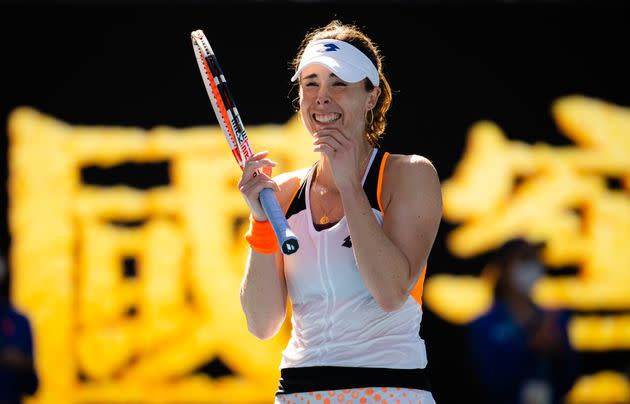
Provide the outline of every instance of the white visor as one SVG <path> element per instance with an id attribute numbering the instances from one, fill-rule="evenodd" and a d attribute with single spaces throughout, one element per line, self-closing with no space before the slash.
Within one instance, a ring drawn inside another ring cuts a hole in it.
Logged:
<path id="1" fill-rule="evenodd" d="M 341 79 L 350 83 L 355 83 L 368 78 L 376 88 L 379 84 L 379 75 L 375 66 L 365 54 L 351 44 L 343 41 L 332 39 L 325 39 L 311 42 L 304 51 L 297 70 L 291 79 L 292 82 L 297 80 L 303 69 L 312 64 L 316 63 L 328 68 L 333 73 Z"/>

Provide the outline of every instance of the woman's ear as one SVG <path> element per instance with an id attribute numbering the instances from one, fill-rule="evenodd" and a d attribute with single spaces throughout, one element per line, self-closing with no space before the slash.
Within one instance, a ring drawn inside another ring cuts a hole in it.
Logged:
<path id="1" fill-rule="evenodd" d="M 381 92 L 381 88 L 379 87 L 375 87 L 370 93 L 369 97 L 368 98 L 367 108 L 369 109 L 373 109 L 376 105 Z"/>

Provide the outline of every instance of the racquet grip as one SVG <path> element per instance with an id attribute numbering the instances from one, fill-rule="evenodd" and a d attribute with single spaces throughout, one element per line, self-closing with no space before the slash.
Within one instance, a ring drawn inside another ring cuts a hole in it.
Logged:
<path id="1" fill-rule="evenodd" d="M 278 202 L 273 190 L 269 188 L 264 188 L 259 195 L 260 202 L 275 233 L 282 251 L 286 255 L 292 254 L 298 250 L 299 246 L 297 238 L 290 228 L 286 218 Z"/>

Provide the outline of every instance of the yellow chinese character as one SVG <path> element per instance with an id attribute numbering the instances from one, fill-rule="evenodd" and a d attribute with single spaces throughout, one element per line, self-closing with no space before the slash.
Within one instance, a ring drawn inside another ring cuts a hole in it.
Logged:
<path id="1" fill-rule="evenodd" d="M 243 240 L 248 210 L 235 185 L 241 173 L 218 126 L 183 129 L 160 127 L 147 131 L 135 128 L 71 126 L 28 108 L 19 108 L 11 114 L 9 122 L 10 146 L 10 229 L 12 237 L 13 299 L 33 320 L 37 366 L 41 381 L 40 390 L 31 403 L 108 402 L 241 402 L 268 401 L 278 384 L 280 354 L 290 334 L 290 323 L 273 339 L 261 342 L 249 334 L 239 301 L 240 285 L 247 249 Z M 268 150 L 284 172 L 310 165 L 317 156 L 307 152 L 310 138 L 296 117 L 285 125 L 266 125 L 248 128 L 254 150 Z M 108 167 L 131 161 L 141 163 L 168 161 L 170 184 L 145 190 L 120 185 L 112 187 L 82 184 L 81 169 L 88 166 Z M 215 379 L 194 371 L 217 358 L 230 369 L 231 375 Z M 134 268 L 125 273 L 125 264 Z"/>
<path id="2" fill-rule="evenodd" d="M 553 114 L 560 129 L 575 142 L 575 146 L 554 147 L 543 144 L 530 145 L 508 140 L 497 126 L 490 122 L 479 122 L 470 129 L 467 148 L 452 177 L 443 183 L 444 218 L 460 224 L 448 236 L 447 243 L 450 251 L 460 257 L 470 257 L 493 250 L 512 238 L 523 237 L 535 242 L 544 242 L 543 257 L 548 267 L 573 266 L 578 268 L 578 277 L 563 276 L 547 277 L 538 281 L 533 290 L 533 298 L 539 305 L 589 310 L 621 311 L 630 309 L 630 251 L 628 244 L 630 237 L 630 109 L 580 96 L 560 98 L 553 104 Z M 443 274 L 427 279 L 426 301 L 436 312 L 457 323 L 464 323 L 472 320 L 487 310 L 492 302 L 493 278 L 474 278 Z M 617 315 L 601 318 L 593 314 L 572 319 L 569 329 L 570 342 L 576 349 L 591 350 L 629 349 L 630 323 L 627 316 Z M 449 296 L 463 294 L 470 296 L 466 304 L 456 304 Z M 619 186 L 611 188 L 608 184 L 610 178 L 618 182 Z M 580 390 L 570 397 L 580 403 Z M 606 383 L 615 383 L 619 378 L 604 378 Z"/>

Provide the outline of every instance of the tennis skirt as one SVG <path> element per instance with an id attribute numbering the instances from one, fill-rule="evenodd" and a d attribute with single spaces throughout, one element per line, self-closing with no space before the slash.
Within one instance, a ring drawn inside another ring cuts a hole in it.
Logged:
<path id="1" fill-rule="evenodd" d="M 436 404 L 431 392 L 416 389 L 389 387 L 373 387 L 371 388 L 361 388 L 307 392 L 284 394 L 280 394 L 276 395 L 274 404 L 336 404 L 340 403 L 347 404 L 366 404 L 370 403 L 387 404 Z"/>

